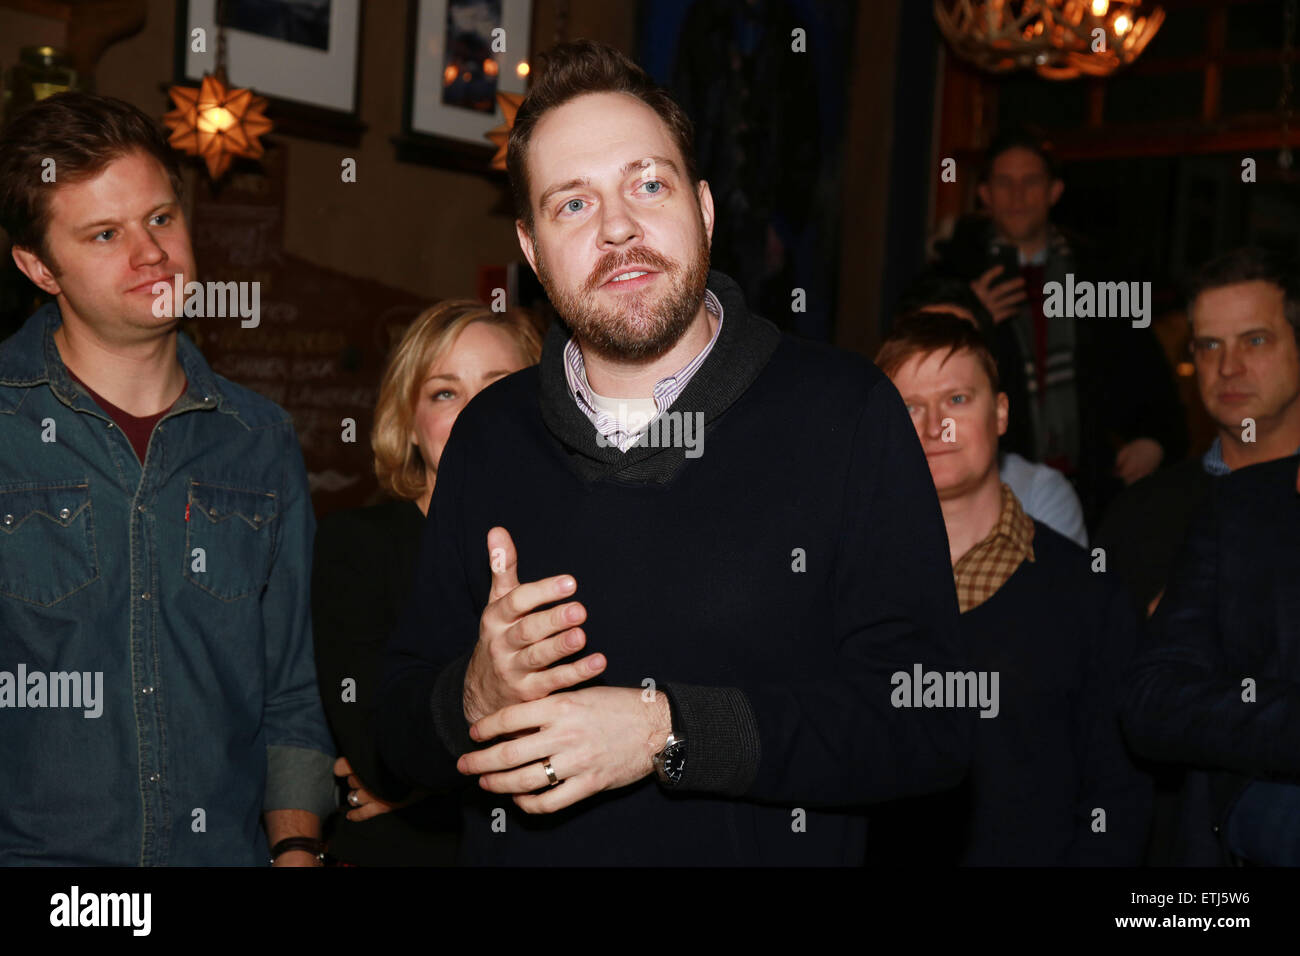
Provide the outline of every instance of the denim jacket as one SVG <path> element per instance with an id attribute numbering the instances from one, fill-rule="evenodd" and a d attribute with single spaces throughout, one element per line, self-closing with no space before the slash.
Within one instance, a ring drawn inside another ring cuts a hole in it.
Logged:
<path id="1" fill-rule="evenodd" d="M 267 809 L 306 809 L 324 816 L 330 808 L 332 746 L 317 690 L 312 653 L 309 588 L 314 521 L 301 452 L 288 414 L 269 401 L 214 374 L 190 340 L 178 335 L 178 356 L 188 380 L 186 390 L 153 430 L 143 467 L 122 430 L 69 375 L 52 337 L 62 318 L 53 303 L 36 312 L 0 349 L 0 865 L 248 865 L 266 863 L 267 848 L 259 817 Z"/>

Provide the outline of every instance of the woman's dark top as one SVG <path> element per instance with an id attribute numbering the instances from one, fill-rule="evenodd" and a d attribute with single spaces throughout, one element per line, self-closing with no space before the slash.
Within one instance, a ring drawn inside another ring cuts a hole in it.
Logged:
<path id="1" fill-rule="evenodd" d="M 379 669 L 384 647 L 410 590 L 424 517 L 414 502 L 397 501 L 332 514 L 321 520 L 316 537 L 312 587 L 312 607 L 318 680 L 328 721 L 341 755 L 346 757 L 368 791 L 389 799 L 408 799 L 411 794 L 392 780 L 379 761 L 371 715 L 379 685 Z M 346 863 L 366 865 L 452 865 L 460 822 L 455 798 L 426 797 L 411 805 L 361 822 L 348 821 L 340 809 L 327 825 L 330 855 Z M 345 691 L 344 680 L 355 680 L 355 693 Z"/>

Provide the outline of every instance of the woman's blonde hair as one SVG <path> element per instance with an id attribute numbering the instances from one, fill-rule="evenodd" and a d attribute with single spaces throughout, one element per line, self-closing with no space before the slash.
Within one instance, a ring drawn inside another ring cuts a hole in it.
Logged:
<path id="1" fill-rule="evenodd" d="M 410 325 L 393 352 L 381 382 L 371 439 L 376 476 L 383 491 L 399 499 L 416 500 L 426 487 L 426 465 L 418 448 L 411 440 L 417 402 L 429 368 L 451 349 L 460 333 L 471 324 L 481 322 L 501 328 L 514 340 L 527 364 L 537 364 L 541 353 L 541 335 L 529 315 L 521 310 L 493 311 L 477 301 L 461 299 L 443 301 L 423 311 Z"/>

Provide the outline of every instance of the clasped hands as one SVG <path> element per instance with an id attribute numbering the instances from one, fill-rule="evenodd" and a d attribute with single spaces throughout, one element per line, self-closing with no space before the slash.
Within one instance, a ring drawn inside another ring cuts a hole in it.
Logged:
<path id="1" fill-rule="evenodd" d="M 574 601 L 537 611 L 538 606 L 561 601 L 575 593 L 576 581 L 566 574 L 520 585 L 517 576 L 517 553 L 508 531 L 496 526 L 487 535 L 492 581 L 491 594 L 480 620 L 479 638 L 466 671 L 463 704 L 471 738 L 477 741 L 499 740 L 492 746 L 460 756 L 457 767 L 463 774 L 480 776 L 479 785 L 488 791 L 507 794 L 527 813 L 552 813 L 601 791 L 630 785 L 653 772 L 653 756 L 662 749 L 673 727 L 665 694 L 624 687 L 599 687 L 565 690 L 601 674 L 608 662 L 599 652 L 568 663 L 559 663 L 582 649 L 587 642 L 580 625 L 586 618 L 586 608 Z M 545 769 L 549 766 L 557 782 L 553 784 Z"/>

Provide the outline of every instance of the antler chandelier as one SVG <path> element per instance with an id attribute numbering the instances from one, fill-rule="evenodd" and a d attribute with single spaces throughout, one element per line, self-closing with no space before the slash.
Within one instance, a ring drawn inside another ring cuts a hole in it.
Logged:
<path id="1" fill-rule="evenodd" d="M 938 27 L 958 55 L 987 71 L 999 73 L 1017 69 L 1032 69 L 1045 78 L 1057 80 L 1071 79 L 1082 75 L 1105 76 L 1137 59 L 1163 22 L 1165 13 L 1158 6 L 1144 13 L 1142 0 L 933 0 Z"/>

